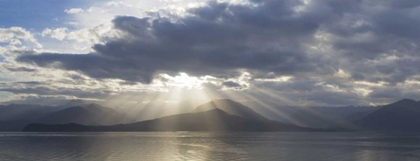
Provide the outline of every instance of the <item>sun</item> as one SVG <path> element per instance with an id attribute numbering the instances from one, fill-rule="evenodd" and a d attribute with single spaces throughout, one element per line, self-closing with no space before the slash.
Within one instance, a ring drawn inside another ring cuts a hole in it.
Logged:
<path id="1" fill-rule="evenodd" d="M 179 73 L 179 75 L 173 76 L 171 76 L 167 74 L 162 74 L 160 75 L 168 81 L 164 83 L 166 84 L 164 85 L 171 87 L 185 88 L 190 89 L 197 88 L 199 89 L 203 87 L 201 85 L 207 81 L 205 79 L 193 76 L 190 76 L 186 73 Z"/>

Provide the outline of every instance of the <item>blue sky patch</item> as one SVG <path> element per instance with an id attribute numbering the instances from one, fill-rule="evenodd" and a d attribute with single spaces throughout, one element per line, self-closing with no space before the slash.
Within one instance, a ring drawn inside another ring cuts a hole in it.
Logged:
<path id="1" fill-rule="evenodd" d="M 49 27 L 49 28 L 60 27 L 64 25 L 68 22 L 69 18 L 68 14 L 63 11 L 66 9 L 84 7 L 80 5 L 85 4 L 90 1 L 74 0 L 0 0 L 0 28 L 8 28 L 14 26 L 20 26 L 30 30 L 34 30 L 38 31 L 43 29 Z"/>

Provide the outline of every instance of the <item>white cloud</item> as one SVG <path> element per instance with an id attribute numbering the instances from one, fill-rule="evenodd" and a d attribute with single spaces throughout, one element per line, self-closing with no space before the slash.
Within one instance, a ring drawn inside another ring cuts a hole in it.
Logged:
<path id="1" fill-rule="evenodd" d="M 9 44 L 10 45 L 18 46 L 23 44 L 22 43 L 20 40 L 16 39 L 12 39 Z"/>
<path id="2" fill-rule="evenodd" d="M 64 27 L 63 28 L 59 28 L 53 29 L 47 28 L 42 31 L 41 35 L 44 37 L 49 35 L 50 36 L 53 38 L 54 38 L 61 41 L 65 39 L 68 31 L 68 29 Z"/>
<path id="3" fill-rule="evenodd" d="M 174 14 L 181 10 L 185 10 L 190 4 L 204 1 L 192 0 L 158 0 L 154 1 L 146 0 L 104 0 L 93 3 L 89 6 L 84 6 L 85 10 L 81 10 L 81 8 L 78 8 L 82 11 L 72 15 L 75 20 L 71 20 L 78 23 L 77 27 L 84 28 L 92 28 L 103 24 L 109 22 L 117 16 L 125 15 L 142 17 L 146 15 L 148 11 L 162 11 Z M 74 9 L 74 12 L 79 11 Z M 67 10 L 70 12 L 71 9 Z"/>
<path id="4" fill-rule="evenodd" d="M 42 46 L 37 40 L 32 33 L 21 27 L 11 27 L 9 28 L 0 28 L 0 43 L 10 42 L 14 44 L 18 44 L 20 43 L 15 40 L 23 40 L 31 43 L 36 46 L 34 47 L 41 48 L 42 48 Z"/>
<path id="5" fill-rule="evenodd" d="M 175 76 L 171 76 L 167 74 L 161 74 L 161 78 L 162 77 L 166 80 L 165 83 L 166 86 L 171 87 L 190 88 L 188 89 L 195 88 L 201 88 L 201 85 L 206 82 L 207 82 L 204 77 L 199 78 L 197 77 L 189 76 L 188 74 L 184 73 L 180 73 L 179 75 Z"/>
<path id="6" fill-rule="evenodd" d="M 72 8 L 70 9 L 65 9 L 64 12 L 66 12 L 68 14 L 75 14 L 80 13 L 85 11 L 81 8 Z"/>
<path id="7" fill-rule="evenodd" d="M 100 43 L 106 39 L 107 40 L 111 39 L 119 35 L 113 30 L 111 22 L 106 24 L 104 24 L 91 28 L 84 28 L 72 30 L 66 27 L 56 28 L 47 28 L 43 30 L 40 34 L 42 37 L 46 37 L 58 40 L 60 41 L 46 41 L 44 44 L 45 48 L 57 52 L 73 53 L 78 52 L 90 52 L 92 45 Z"/>
<path id="8" fill-rule="evenodd" d="M 69 25 L 74 26 L 78 26 L 79 23 L 78 22 L 74 22 L 72 21 L 73 22 L 68 22 Z"/>

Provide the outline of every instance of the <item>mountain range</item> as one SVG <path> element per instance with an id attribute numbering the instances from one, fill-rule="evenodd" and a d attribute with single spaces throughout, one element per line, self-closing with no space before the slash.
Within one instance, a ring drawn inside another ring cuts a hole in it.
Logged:
<path id="1" fill-rule="evenodd" d="M 106 107 L 96 104 L 89 104 L 82 101 L 74 100 L 61 106 L 49 106 L 29 105 L 25 105 L 13 104 L 5 106 L 0 107 L 0 131 L 20 131 L 28 124 L 32 123 L 55 124 L 59 124 L 74 123 L 86 125 L 111 125 L 121 123 L 127 123 L 134 122 L 134 120 L 126 115 L 122 113 L 111 108 Z"/>
<path id="2" fill-rule="evenodd" d="M 203 112 L 215 109 L 219 109 L 231 115 L 239 116 L 245 118 L 253 120 L 264 121 L 268 121 L 270 120 L 266 118 L 248 107 L 243 105 L 243 104 L 233 101 L 229 99 L 217 99 L 219 100 L 214 100 L 208 103 L 198 106 L 192 111 L 196 113 Z"/>
<path id="3" fill-rule="evenodd" d="M 359 120 L 355 121 L 355 125 L 363 130 L 376 131 L 382 131 L 405 132 L 420 132 L 420 102 L 408 99 L 404 99 L 397 102 L 384 106 L 363 118 Z"/>
<path id="4" fill-rule="evenodd" d="M 321 128 L 344 127 L 352 127 L 354 122 L 367 116 L 368 115 L 381 108 L 383 106 L 358 106 L 360 107 L 352 106 L 344 106 L 340 107 L 288 107 L 290 112 L 288 113 L 283 113 L 283 115 L 287 115 L 288 120 L 282 121 L 304 127 Z"/>
<path id="5" fill-rule="evenodd" d="M 24 131 L 35 131 L 39 132 L 48 131 L 70 132 L 91 131 L 311 131 L 311 128 L 305 128 L 294 125 L 282 123 L 270 120 L 257 113 L 251 109 L 241 104 L 228 99 L 223 99 L 219 100 L 215 100 L 199 106 L 189 113 L 180 114 L 168 116 L 152 120 L 143 121 L 135 123 L 109 126 L 88 126 L 77 124 L 51 125 L 43 124 L 31 124 L 25 127 Z"/>
<path id="6" fill-rule="evenodd" d="M 288 113 L 282 113 L 288 115 L 286 121 L 280 121 L 269 119 L 250 108 L 240 103 L 227 99 L 214 100 L 191 109 L 187 112 L 178 113 L 153 119 L 138 121 L 138 118 L 133 118 L 121 111 L 95 104 L 90 104 L 75 100 L 61 106 L 57 106 L 21 105 L 13 104 L 5 106 L 0 106 L 0 131 L 19 131 L 23 129 L 26 131 L 313 131 L 316 129 L 323 131 L 327 129 L 335 131 L 339 130 L 366 131 L 394 131 L 398 132 L 413 131 L 420 131 L 420 102 L 408 99 L 404 99 L 388 105 L 380 106 L 354 107 L 355 106 L 335 107 L 314 107 L 310 108 L 298 107 L 294 108 L 290 107 Z"/>

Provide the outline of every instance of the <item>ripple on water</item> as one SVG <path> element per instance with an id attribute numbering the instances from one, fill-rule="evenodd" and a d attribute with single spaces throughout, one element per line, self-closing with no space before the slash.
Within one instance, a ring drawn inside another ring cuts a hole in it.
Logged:
<path id="1" fill-rule="evenodd" d="M 314 161 L 319 160 L 332 161 L 341 160 L 346 161 L 381 160 L 420 160 L 420 135 L 394 135 L 359 133 L 199 133 L 189 132 L 175 133 L 163 132 L 161 133 L 0 133 L 0 160 L 11 161 L 28 161 L 39 160 L 72 161 L 84 160 L 93 161 L 130 161 L 169 160 L 193 160 L 197 161 L 206 160 L 281 160 Z"/>

